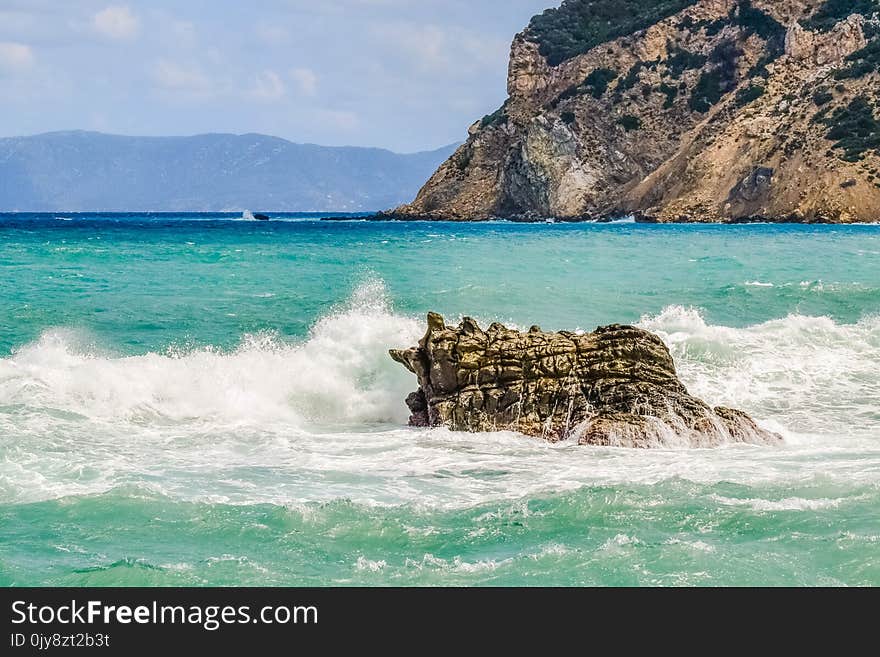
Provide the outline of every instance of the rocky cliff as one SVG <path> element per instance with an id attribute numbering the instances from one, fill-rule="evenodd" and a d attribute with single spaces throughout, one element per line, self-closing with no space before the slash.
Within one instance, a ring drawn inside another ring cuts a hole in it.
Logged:
<path id="1" fill-rule="evenodd" d="M 730 443 L 774 444 L 782 441 L 780 436 L 761 429 L 744 412 L 723 408 L 713 408 L 689 394 L 677 376 L 673 360 L 661 338 L 635 327 L 609 326 L 587 334 L 542 332 L 537 326 L 524 334 L 495 323 L 484 332 L 474 320 L 466 317 L 457 328 L 447 327 L 442 317 L 432 313 L 428 318 L 428 331 L 418 346 L 407 350 L 392 350 L 391 356 L 417 375 L 420 388 L 406 400 L 412 412 L 411 425 L 431 427 L 444 426 L 457 431 L 484 432 L 510 430 L 551 441 L 576 440 L 581 444 L 626 447 L 652 447 L 668 445 L 707 447 Z"/>
<path id="2" fill-rule="evenodd" d="M 752 220 L 823 222 L 880 221 L 880 94 L 880 0 L 569 0 L 537 17 L 513 42 L 509 71 L 509 97 L 502 108 L 471 126 L 467 142 L 434 174 L 413 203 L 391 212 L 399 218 L 482 220 L 497 217 L 516 219 L 598 219 L 633 214 L 644 220 L 714 222 Z"/>

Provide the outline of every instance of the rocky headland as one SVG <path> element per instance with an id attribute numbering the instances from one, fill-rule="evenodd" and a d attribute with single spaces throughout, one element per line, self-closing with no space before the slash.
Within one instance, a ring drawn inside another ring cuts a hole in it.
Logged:
<path id="1" fill-rule="evenodd" d="M 641 448 L 676 445 L 710 447 L 733 443 L 774 444 L 783 441 L 779 435 L 762 429 L 742 411 L 719 407 L 713 408 L 690 394 L 678 378 L 672 356 L 660 338 L 639 328 L 616 325 L 597 329 L 594 333 L 547 333 L 535 326 L 526 334 L 495 323 L 485 331 L 473 319 L 465 318 L 458 327 L 448 327 L 440 314 L 429 314 L 427 333 L 416 348 L 391 351 L 391 356 L 417 376 L 420 389 L 408 397 L 412 426 L 440 427 L 469 432 L 513 431 L 550 441 L 577 440 L 580 444 Z"/>
<path id="2" fill-rule="evenodd" d="M 513 41 L 508 76 L 509 97 L 500 109 L 471 125 L 468 139 L 432 177 L 412 202 L 382 216 L 397 219 L 464 220 L 507 219 L 533 221 L 551 217 L 572 221 L 633 215 L 643 222 L 736 222 L 740 221 L 869 222 L 880 221 L 880 19 L 880 0 L 568 0 L 536 17 Z"/>

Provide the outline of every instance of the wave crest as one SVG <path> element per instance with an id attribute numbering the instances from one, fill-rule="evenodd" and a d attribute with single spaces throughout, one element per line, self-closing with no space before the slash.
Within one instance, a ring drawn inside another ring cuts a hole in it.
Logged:
<path id="1" fill-rule="evenodd" d="M 418 322 L 393 313 L 382 281 L 370 280 L 359 286 L 347 303 L 319 320 L 303 343 L 291 343 L 272 333 L 246 335 L 236 349 L 228 353 L 211 347 L 189 350 L 172 349 L 165 353 L 117 358 L 96 348 L 83 335 L 65 329 L 45 331 L 38 340 L 17 350 L 10 358 L 0 360 L 0 405 L 50 409 L 105 420 L 196 422 L 260 424 L 269 421 L 333 425 L 392 422 L 405 423 L 407 412 L 403 402 L 412 385 L 407 374 L 387 357 L 388 345 L 408 344 L 416 340 L 421 328 Z"/>
<path id="2" fill-rule="evenodd" d="M 423 330 L 423 321 L 394 313 L 382 280 L 368 280 L 356 288 L 348 301 L 319 319 L 304 340 L 291 341 L 271 332 L 244 336 L 236 349 L 225 351 L 214 348 L 182 349 L 125 357 L 100 349 L 84 335 L 65 329 L 54 329 L 0 361 L 0 409 L 41 418 L 73 416 L 104 422 L 125 421 L 141 425 L 185 423 L 207 427 L 279 425 L 302 428 L 405 424 L 408 412 L 403 401 L 414 386 L 412 376 L 389 359 L 387 349 L 416 343 Z M 672 349 L 681 377 L 693 393 L 711 404 L 742 408 L 778 431 L 786 427 L 801 434 L 874 435 L 880 420 L 876 401 L 880 395 L 880 317 L 868 317 L 855 324 L 840 324 L 829 318 L 794 315 L 743 329 L 711 325 L 698 309 L 672 306 L 655 316 L 643 317 L 639 325 L 660 335 Z"/>
<path id="3" fill-rule="evenodd" d="M 880 416 L 876 401 L 880 396 L 880 316 L 869 316 L 854 324 L 841 324 L 828 317 L 794 315 L 745 328 L 733 328 L 709 324 L 699 309 L 671 306 L 656 316 L 643 317 L 639 325 L 661 336 L 671 349 L 681 376 L 694 393 L 712 403 L 738 407 L 796 430 L 814 433 L 857 433 L 864 430 L 875 432 Z"/>

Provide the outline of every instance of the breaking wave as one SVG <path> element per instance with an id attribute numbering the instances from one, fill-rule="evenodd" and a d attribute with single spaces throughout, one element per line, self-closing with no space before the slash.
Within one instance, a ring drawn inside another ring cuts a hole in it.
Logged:
<path id="1" fill-rule="evenodd" d="M 304 341 L 293 342 L 271 333 L 246 335 L 234 351 L 205 348 L 120 357 L 89 344 L 88 337 L 68 329 L 54 329 L 0 361 L 0 408 L 24 408 L 106 421 L 127 421 L 143 424 L 168 422 L 258 426 L 263 423 L 288 423 L 300 427 L 406 423 L 407 413 L 403 401 L 415 384 L 411 376 L 388 358 L 388 349 L 414 344 L 423 332 L 423 320 L 394 313 L 383 283 L 373 279 L 359 286 L 348 301 L 317 321 Z M 708 324 L 698 309 L 672 306 L 656 316 L 644 316 L 639 325 L 658 334 L 670 345 L 681 375 L 693 393 L 711 403 L 742 408 L 766 421 L 801 432 L 829 433 L 875 429 L 880 422 L 880 317 L 868 317 L 855 324 L 840 324 L 827 317 L 793 316 L 742 329 Z"/>
<path id="2" fill-rule="evenodd" d="M 388 358 L 387 348 L 415 343 L 422 326 L 416 320 L 393 314 L 381 281 L 371 281 L 361 285 L 347 303 L 319 320 L 304 342 L 293 343 L 269 333 L 244 336 L 236 350 L 228 352 L 212 348 L 116 357 L 90 345 L 86 336 L 67 329 L 48 330 L 36 341 L 19 349 L 9 358 L 0 360 L 0 405 L 48 409 L 103 420 L 197 422 L 258 424 L 266 420 L 310 424 L 404 423 L 408 414 L 402 401 L 414 385 L 405 372 Z"/>
<path id="3" fill-rule="evenodd" d="M 670 347 L 682 378 L 695 394 L 713 403 L 738 407 L 799 432 L 838 434 L 867 432 L 876 434 L 880 419 L 880 327 L 880 316 L 869 316 L 854 324 L 841 324 L 830 318 L 794 315 L 746 328 L 733 328 L 709 324 L 698 309 L 672 306 L 656 316 L 642 318 L 639 325 L 660 335 Z"/>
<path id="4" fill-rule="evenodd" d="M 123 357 L 90 345 L 88 337 L 65 329 L 51 330 L 0 361 L 0 488 L 0 500 L 26 502 L 100 493 L 117 487 L 135 486 L 177 499 L 236 504 L 269 503 L 290 506 L 318 500 L 350 499 L 368 505 L 414 504 L 420 508 L 456 508 L 550 491 L 575 490 L 589 484 L 652 484 L 677 478 L 698 483 L 741 482 L 753 485 L 792 480 L 814 482 L 821 492 L 842 482 L 876 485 L 880 444 L 880 319 L 871 316 L 849 326 L 824 318 L 794 316 L 743 329 L 710 325 L 698 310 L 672 306 L 640 324 L 660 334 L 671 348 L 685 384 L 706 402 L 742 408 L 787 439 L 780 448 L 729 447 L 718 450 L 692 450 L 685 459 L 679 450 L 586 449 L 570 443 L 552 445 L 507 433 L 472 435 L 405 429 L 408 412 L 403 401 L 415 385 L 413 377 L 388 357 L 388 348 L 414 344 L 424 330 L 424 319 L 394 313 L 382 282 L 374 279 L 359 286 L 348 301 L 319 319 L 304 340 L 291 341 L 274 334 L 247 335 L 234 350 L 203 348 Z"/>

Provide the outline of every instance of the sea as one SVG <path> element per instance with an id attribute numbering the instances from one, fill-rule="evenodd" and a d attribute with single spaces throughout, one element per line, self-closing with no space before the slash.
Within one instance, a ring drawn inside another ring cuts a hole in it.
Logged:
<path id="1" fill-rule="evenodd" d="M 239 215 L 96 214 L 0 214 L 0 586 L 880 586 L 880 226 L 572 224 L 329 222 L 308 214 L 277 215 L 269 222 L 243 220 Z M 418 386 L 413 376 L 389 358 L 388 349 L 411 347 L 424 334 L 428 311 L 514 326 L 587 331 L 612 323 L 630 323 L 655 332 L 668 343 L 687 388 L 711 404 L 741 408 L 786 439 L 777 447 L 730 445 L 706 451 L 676 447 L 639 450 L 553 445 L 512 433 L 472 434 L 408 428 L 405 397 Z"/>

